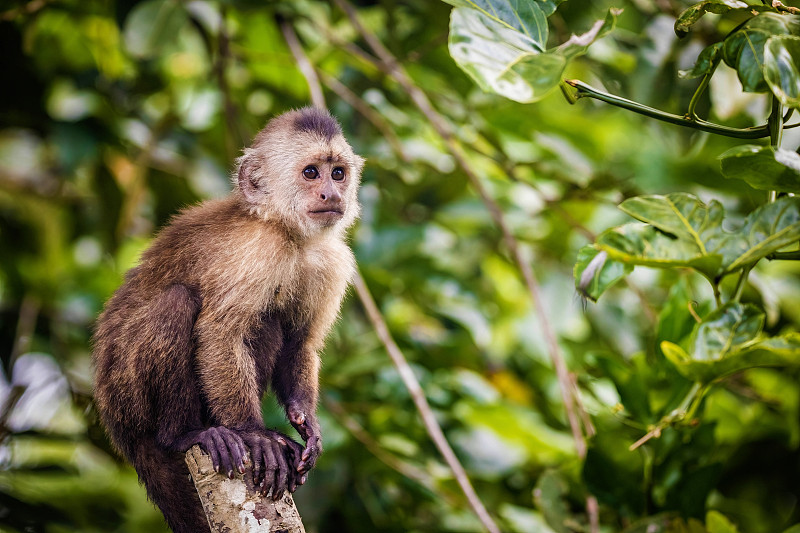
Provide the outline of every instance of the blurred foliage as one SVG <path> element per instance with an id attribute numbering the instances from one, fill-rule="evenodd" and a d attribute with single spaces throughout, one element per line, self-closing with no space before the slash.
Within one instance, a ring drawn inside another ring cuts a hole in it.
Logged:
<path id="1" fill-rule="evenodd" d="M 614 206 L 634 196 L 691 193 L 680 198 L 724 211 L 727 232 L 753 224 L 768 196 L 732 174 L 784 165 L 800 142 L 797 130 L 786 130 L 780 150 L 684 129 L 584 99 L 572 107 L 555 91 L 533 106 L 485 93 L 460 69 L 447 50 L 451 11 L 494 2 L 358 1 L 359 18 L 396 56 L 452 126 L 472 165 L 505 213 L 526 255 L 532 258 L 548 314 L 597 432 L 581 461 L 568 428 L 558 384 L 532 306 L 499 231 L 432 126 L 398 85 L 351 47 L 366 47 L 346 16 L 327 2 L 38 0 L 4 3 L 0 15 L 0 65 L 6 74 L 0 106 L 0 394 L 3 403 L 0 454 L 0 531 L 165 531 L 160 515 L 146 500 L 133 470 L 112 453 L 91 404 L 90 332 L 94 318 L 151 237 L 181 206 L 227 193 L 233 158 L 272 114 L 308 103 L 309 89 L 280 32 L 280 21 L 289 21 L 320 74 L 330 106 L 358 152 L 368 158 L 361 195 L 363 216 L 351 239 L 365 278 L 482 499 L 506 532 L 588 531 L 585 497 L 598 497 L 601 531 L 718 533 L 796 531 L 800 522 L 800 371 L 794 366 L 726 370 L 710 389 L 696 390 L 711 360 L 685 360 L 686 354 L 715 353 L 715 329 L 738 323 L 744 340 L 729 346 L 740 357 L 782 356 L 781 346 L 746 344 L 757 335 L 794 341 L 800 318 L 800 267 L 796 261 L 760 261 L 740 288 L 729 276 L 718 285 L 725 294 L 740 291 L 739 303 L 714 311 L 715 295 L 703 275 L 692 269 L 601 268 L 595 304 L 582 305 L 572 286 L 573 264 L 592 265 L 598 252 L 578 252 L 608 228 L 631 220 Z M 794 29 L 747 23 L 763 6 L 730 1 L 630 0 L 529 1 L 541 11 L 524 24 L 538 30 L 516 75 L 529 76 L 552 58 L 563 76 L 581 78 L 646 104 L 680 114 L 692 102 L 698 114 L 737 128 L 763 124 L 771 109 L 765 94 L 741 90 L 772 91 L 791 107 L 799 96 L 781 82 L 799 57 Z M 327 451 L 296 499 L 309 531 L 481 531 L 427 434 L 399 377 L 352 294 L 324 352 L 321 416 Z M 774 69 L 761 76 L 735 47 L 749 37 L 757 40 L 761 57 L 774 57 Z M 678 78 L 679 69 L 705 76 L 701 55 L 717 68 L 706 92 L 693 102 L 697 81 Z M 699 398 L 684 423 L 659 425 L 688 398 Z M 282 414 L 269 397 L 263 404 L 268 425 L 288 429 Z M 658 435 L 631 451 L 630 446 L 657 427 Z M 728 49 L 702 52 L 731 34 Z M 777 181 L 757 176 L 753 186 L 769 188 Z M 792 172 L 780 179 L 797 186 Z"/>

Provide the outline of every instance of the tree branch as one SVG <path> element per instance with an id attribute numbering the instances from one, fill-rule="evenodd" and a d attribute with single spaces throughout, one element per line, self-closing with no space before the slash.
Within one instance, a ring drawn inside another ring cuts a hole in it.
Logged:
<path id="1" fill-rule="evenodd" d="M 209 522 L 212 533 L 305 533 L 301 518 L 290 493 L 286 492 L 283 497 L 276 501 L 267 496 L 263 496 L 252 484 L 252 461 L 248 460 L 245 474 L 238 474 L 232 479 L 214 470 L 209 456 L 203 452 L 199 446 L 195 445 L 185 454 L 185 460 Z"/>
<path id="2" fill-rule="evenodd" d="M 496 525 L 472 486 L 464 469 L 447 440 L 430 406 L 419 382 L 403 354 L 394 341 L 382 316 L 361 274 L 357 273 L 354 283 L 356 290 L 368 317 L 391 359 L 396 367 L 421 417 L 429 435 L 451 469 L 455 478 L 465 495 L 471 507 L 488 531 L 492 533 L 499 533 L 500 529 Z"/>

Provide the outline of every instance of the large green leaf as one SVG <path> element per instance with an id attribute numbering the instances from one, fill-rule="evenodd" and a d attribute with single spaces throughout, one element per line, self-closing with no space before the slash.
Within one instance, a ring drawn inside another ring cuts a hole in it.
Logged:
<path id="1" fill-rule="evenodd" d="M 729 237 L 722 232 L 721 225 L 724 213 L 721 204 L 715 201 L 707 206 L 691 195 L 684 193 L 677 193 L 664 196 L 644 196 L 627 199 L 619 208 L 647 225 L 627 224 L 604 232 L 598 239 L 598 246 L 613 258 L 626 263 L 660 267 L 692 267 L 711 277 L 717 273 L 724 259 L 717 251 L 721 241 Z"/>
<path id="2" fill-rule="evenodd" d="M 629 199 L 620 206 L 624 211 L 647 224 L 630 223 L 606 231 L 599 236 L 596 244 L 599 249 L 607 252 L 611 258 L 626 264 L 659 267 L 691 267 L 711 278 L 717 278 L 753 264 L 771 253 L 800 240 L 800 198 L 785 197 L 759 208 L 747 217 L 742 228 L 734 233 L 723 230 L 724 210 L 718 202 L 713 201 L 707 206 L 693 196 L 683 193 L 676 193 L 664 196 L 646 196 Z"/>
<path id="3" fill-rule="evenodd" d="M 605 20 L 597 22 L 587 33 L 577 36 L 573 35 L 568 41 L 553 49 L 545 50 L 547 35 L 547 22 L 544 9 L 536 2 L 472 2 L 452 1 L 454 5 L 471 7 L 456 7 L 451 14 L 449 41 L 450 54 L 459 66 L 485 91 L 491 91 L 516 101 L 526 103 L 539 100 L 558 85 L 569 60 L 583 53 L 590 44 L 613 28 L 618 11 L 610 10 Z"/>
<path id="4" fill-rule="evenodd" d="M 708 12 L 718 14 L 725 13 L 734 9 L 740 9 L 749 7 L 747 3 L 739 0 L 706 0 L 695 4 L 684 10 L 678 17 L 674 25 L 674 30 L 678 37 L 683 37 L 688 34 L 690 27 L 696 23 L 700 18 Z"/>
<path id="5" fill-rule="evenodd" d="M 760 190 L 775 190 L 785 192 L 800 192 L 800 157 L 797 153 L 769 146 L 747 145 L 742 145 L 727 151 L 720 156 L 722 173 L 727 178 L 734 178 L 743 180 L 753 187 Z"/>
<path id="6" fill-rule="evenodd" d="M 598 238 L 596 243 L 599 249 L 606 251 L 611 258 L 624 264 L 648 266 L 660 268 L 679 267 L 693 268 L 711 277 L 719 270 L 722 260 L 721 255 L 704 253 L 694 242 L 667 234 L 647 224 L 630 223 L 604 231 Z"/>
<path id="7" fill-rule="evenodd" d="M 573 270 L 576 288 L 583 296 L 596 302 L 602 293 L 632 271 L 633 266 L 609 259 L 607 252 L 597 250 L 594 246 L 589 245 L 583 247 L 578 253 L 577 261 Z"/>
<path id="8" fill-rule="evenodd" d="M 784 105 L 800 110 L 800 36 L 774 36 L 769 39 L 764 50 L 764 77 L 771 90 Z"/>
<path id="9" fill-rule="evenodd" d="M 633 197 L 622 202 L 619 207 L 622 211 L 639 220 L 654 226 L 664 232 L 693 241 L 701 251 L 706 252 L 705 241 L 709 240 L 709 235 L 719 230 L 724 214 L 723 206 L 718 201 L 713 201 L 707 206 L 695 197 L 686 193 L 675 193 L 664 196 L 657 195 Z"/>
<path id="10" fill-rule="evenodd" d="M 661 343 L 662 351 L 684 377 L 700 383 L 708 383 L 735 372 L 750 368 L 772 366 L 795 366 L 800 365 L 800 334 L 792 333 L 785 336 L 770 338 L 750 344 L 737 351 L 730 353 L 725 358 L 708 361 L 696 361 L 679 346 L 667 341 Z"/>
<path id="11" fill-rule="evenodd" d="M 766 92 L 770 89 L 764 77 L 764 51 L 767 42 L 772 36 L 789 35 L 800 35 L 800 16 L 767 12 L 763 12 L 747 21 L 740 29 L 730 35 L 725 39 L 722 51 L 722 58 L 728 65 L 736 70 L 745 92 Z"/>

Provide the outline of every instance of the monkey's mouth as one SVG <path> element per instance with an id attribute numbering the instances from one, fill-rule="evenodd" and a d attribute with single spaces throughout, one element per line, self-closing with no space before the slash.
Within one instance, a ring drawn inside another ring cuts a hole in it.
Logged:
<path id="1" fill-rule="evenodd" d="M 328 209 L 318 209 L 309 211 L 310 217 L 318 223 L 325 227 L 332 226 L 343 217 L 343 211 L 335 208 Z"/>

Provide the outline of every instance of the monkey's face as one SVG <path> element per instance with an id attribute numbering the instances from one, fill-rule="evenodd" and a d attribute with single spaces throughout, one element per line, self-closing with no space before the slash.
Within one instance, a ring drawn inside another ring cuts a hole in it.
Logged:
<path id="1" fill-rule="evenodd" d="M 287 132 L 281 128 L 268 131 L 246 150 L 240 162 L 238 185 L 254 211 L 265 219 L 282 221 L 287 227 L 306 237 L 336 229 L 344 230 L 357 219 L 359 211 L 357 192 L 364 159 L 355 154 L 342 135 L 338 134 L 327 137 L 314 131 L 297 131 Z"/>

